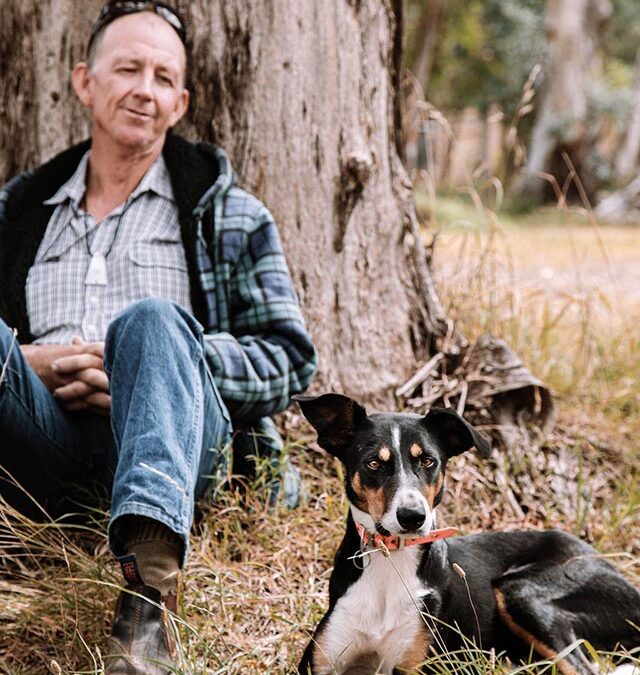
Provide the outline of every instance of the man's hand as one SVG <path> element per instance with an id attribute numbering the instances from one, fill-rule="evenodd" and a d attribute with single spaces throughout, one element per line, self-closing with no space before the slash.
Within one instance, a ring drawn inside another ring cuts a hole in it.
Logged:
<path id="1" fill-rule="evenodd" d="M 45 385 L 49 391 L 53 392 L 55 389 L 68 383 L 70 379 L 59 374 L 52 368 L 52 364 L 59 358 L 81 353 L 81 347 L 73 345 L 34 345 L 28 344 L 21 346 L 21 350 L 28 363 Z"/>
<path id="2" fill-rule="evenodd" d="M 80 338 L 74 338 L 71 345 L 25 345 L 22 349 L 24 356 L 36 373 L 65 409 L 72 412 L 83 410 L 109 416 L 111 402 L 108 378 L 104 370 L 103 362 L 104 342 L 86 343 Z"/>
<path id="3" fill-rule="evenodd" d="M 54 389 L 54 395 L 68 411 L 76 411 L 85 410 L 104 415 L 109 415 L 111 403 L 108 378 L 104 370 L 103 360 L 104 348 L 104 342 L 86 343 L 79 337 L 74 337 L 72 343 L 72 347 L 80 347 L 80 353 L 63 356 L 55 360 L 52 364 L 52 368 L 57 375 L 67 379 L 67 383 Z"/>

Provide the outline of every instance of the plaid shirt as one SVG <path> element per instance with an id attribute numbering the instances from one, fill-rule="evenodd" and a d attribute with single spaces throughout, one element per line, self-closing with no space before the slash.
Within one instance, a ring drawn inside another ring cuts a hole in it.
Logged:
<path id="1" fill-rule="evenodd" d="M 237 187 L 228 157 L 221 149 L 203 144 L 194 144 L 169 134 L 163 153 L 178 206 L 182 240 L 189 270 L 192 306 L 196 317 L 205 327 L 207 359 L 218 388 L 233 417 L 236 426 L 255 426 L 272 446 L 277 443 L 273 425 L 262 418 L 287 408 L 291 396 L 306 389 L 315 371 L 316 356 L 295 296 L 275 223 L 269 211 L 256 199 Z M 0 316 L 11 325 L 19 327 L 21 341 L 33 340 L 24 291 L 27 273 L 34 261 L 53 208 L 41 204 L 73 174 L 88 146 L 86 142 L 58 156 L 36 171 L 14 179 L 0 191 Z"/>
<path id="2" fill-rule="evenodd" d="M 99 223 L 80 208 L 86 189 L 85 177 L 89 156 L 87 151 L 72 177 L 44 204 L 56 206 L 27 279 L 27 307 L 35 344 L 68 344 L 75 334 L 90 342 L 104 341 L 109 323 L 130 304 L 145 297 L 159 297 L 171 300 L 191 312 L 186 256 L 181 242 L 178 212 L 164 158 L 160 156 L 148 170 L 128 199 Z M 85 284 L 91 256 L 96 254 L 106 255 L 107 284 Z"/>

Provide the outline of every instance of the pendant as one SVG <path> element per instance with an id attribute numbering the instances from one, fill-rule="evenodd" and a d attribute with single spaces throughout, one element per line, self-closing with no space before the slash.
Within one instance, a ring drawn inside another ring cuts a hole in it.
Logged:
<path id="1" fill-rule="evenodd" d="M 84 282 L 85 285 L 91 285 L 106 286 L 108 281 L 107 272 L 106 257 L 103 255 L 91 255 L 90 262 Z"/>

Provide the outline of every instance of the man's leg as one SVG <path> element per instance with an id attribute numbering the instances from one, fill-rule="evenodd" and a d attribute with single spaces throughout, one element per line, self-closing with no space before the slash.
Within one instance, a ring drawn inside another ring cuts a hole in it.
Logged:
<path id="1" fill-rule="evenodd" d="M 123 312 L 109 327 L 105 350 L 105 368 L 109 376 L 112 401 L 112 428 L 116 439 L 117 457 L 112 495 L 110 542 L 113 550 L 121 559 L 125 571 L 135 564 L 129 554 L 135 554 L 139 578 L 130 572 L 128 578 L 131 586 L 145 589 L 150 586 L 165 596 L 174 596 L 178 569 L 186 556 L 195 498 L 201 496 L 210 482 L 208 478 L 223 462 L 223 449 L 230 442 L 231 428 L 228 412 L 218 393 L 205 360 L 201 326 L 187 313 L 172 302 L 150 299 L 136 303 Z M 127 659 L 118 659 L 110 664 L 107 673 L 127 672 L 127 662 L 137 664 L 149 659 L 166 660 L 171 656 L 163 647 L 156 613 L 143 625 L 131 626 L 133 616 L 143 616 L 148 604 L 138 596 L 133 598 L 129 595 L 120 598 L 112 635 L 111 652 L 127 654 Z M 156 638 L 148 639 L 150 630 Z"/>
<path id="2" fill-rule="evenodd" d="M 96 494 L 107 480 L 105 458 L 113 444 L 108 420 L 96 415 L 65 412 L 26 361 L 8 326 L 0 319 L 0 372 L 6 363 L 4 380 L 0 384 L 0 495 L 15 508 L 33 518 L 38 519 L 45 517 L 44 508 L 49 516 L 57 517 L 67 513 L 80 511 L 83 505 L 95 505 Z"/>
<path id="3" fill-rule="evenodd" d="M 125 516 L 142 516 L 160 522 L 179 536 L 186 556 L 195 498 L 204 493 L 210 476 L 223 460 L 223 449 L 231 439 L 231 427 L 229 414 L 216 389 L 205 360 L 201 326 L 188 313 L 167 300 L 148 299 L 134 304 L 115 319 L 109 328 L 105 350 L 105 369 L 109 377 L 112 400 L 112 424 L 118 455 L 112 494 L 110 535 L 112 547 L 117 556 L 122 553 L 122 542 L 119 537 L 118 521 Z"/>

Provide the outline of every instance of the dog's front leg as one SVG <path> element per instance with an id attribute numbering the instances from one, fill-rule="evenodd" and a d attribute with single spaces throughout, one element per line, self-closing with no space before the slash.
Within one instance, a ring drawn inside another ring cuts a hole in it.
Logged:
<path id="1" fill-rule="evenodd" d="M 328 674 L 332 673 L 331 665 L 327 657 L 322 654 L 321 639 L 322 634 L 330 613 L 329 610 L 321 620 L 316 629 L 303 654 L 297 670 L 298 675 L 322 675 L 326 672 Z"/>

